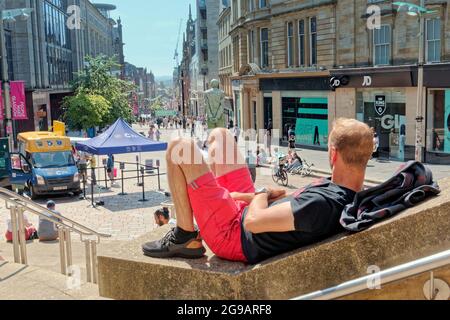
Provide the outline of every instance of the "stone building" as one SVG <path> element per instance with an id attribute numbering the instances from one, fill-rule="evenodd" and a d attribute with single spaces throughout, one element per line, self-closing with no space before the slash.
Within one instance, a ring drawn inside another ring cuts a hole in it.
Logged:
<path id="1" fill-rule="evenodd" d="M 231 36 L 229 35 L 231 24 L 231 7 L 227 1 L 222 1 L 222 6 L 223 6 L 217 23 L 219 28 L 218 37 L 219 45 L 218 43 L 219 74 L 220 85 L 226 96 L 226 102 L 227 122 L 230 119 L 234 119 L 234 114 L 233 93 L 231 79 L 233 67 L 232 50 L 232 45 Z"/>
<path id="2" fill-rule="evenodd" d="M 9 68 L 11 80 L 20 80 L 25 82 L 26 90 L 26 100 L 28 120 L 14 121 L 14 133 L 38 130 L 48 130 L 51 126 L 53 120 L 59 120 L 62 114 L 61 105 L 63 97 L 72 94 L 70 82 L 73 78 L 73 74 L 84 67 L 84 59 L 86 55 L 96 56 L 102 54 L 109 56 L 118 55 L 119 62 L 123 60 L 123 42 L 121 38 L 121 23 L 117 27 L 115 21 L 109 17 L 109 11 L 114 10 L 115 6 L 107 5 L 94 5 L 88 0 L 37 0 L 33 1 L 19 0 L 6 0 L 4 9 L 29 8 L 33 9 L 30 18 L 25 21 L 20 20 L 6 25 Z M 73 5 L 80 9 L 71 13 L 69 9 Z M 74 25 L 69 23 L 75 21 Z"/>
<path id="3" fill-rule="evenodd" d="M 231 34 L 233 46 L 233 86 L 235 102 L 239 102 L 241 108 L 236 118 L 239 125 L 244 128 L 265 129 L 271 119 L 274 127 L 278 129 L 281 139 L 286 141 L 288 129 L 292 126 L 297 127 L 297 139 L 300 144 L 326 148 L 328 124 L 327 110 L 328 106 L 329 84 L 329 68 L 333 67 L 335 58 L 334 41 L 335 34 L 334 25 L 334 11 L 335 1 L 253 1 L 233 0 L 231 4 L 232 17 Z M 318 128 L 319 134 L 315 134 Z"/>
<path id="4" fill-rule="evenodd" d="M 420 25 L 417 17 L 412 17 L 403 10 L 399 10 L 389 2 L 377 3 L 380 8 L 381 18 L 380 29 L 371 29 L 365 1 L 345 1 L 338 1 L 337 10 L 340 14 L 337 19 L 338 30 L 336 67 L 331 71 L 331 75 L 342 83 L 331 96 L 330 113 L 336 116 L 347 116 L 357 118 L 367 123 L 376 130 L 380 137 L 380 152 L 382 157 L 401 161 L 415 158 L 417 100 L 419 41 Z M 449 35 L 450 25 L 447 1 L 426 1 L 427 9 L 433 12 L 425 15 L 425 39 L 424 92 L 421 113 L 424 117 L 423 135 L 424 157 L 427 162 L 440 163 L 450 163 L 450 81 L 450 39 Z M 420 1 L 412 1 L 418 5 Z"/>
<path id="5" fill-rule="evenodd" d="M 234 102 L 237 106 L 236 121 L 243 128 L 263 129 L 271 119 L 275 128 L 280 129 L 281 140 L 286 140 L 288 128 L 295 127 L 298 144 L 306 147 L 326 149 L 332 121 L 341 116 L 356 118 L 366 122 L 376 130 L 380 137 L 380 154 L 383 159 L 405 160 L 414 158 L 417 99 L 417 68 L 419 41 L 419 21 L 388 1 L 340 0 L 296 1 L 266 0 L 232 0 L 230 37 L 232 42 L 232 86 Z M 424 100 L 422 113 L 425 117 L 424 131 L 426 150 L 426 161 L 450 163 L 450 107 L 449 59 L 450 49 L 447 1 L 426 1 L 427 8 L 434 12 L 426 15 Z M 373 17 L 369 7 L 374 4 L 378 5 L 382 23 L 374 29 L 372 25 Z"/>

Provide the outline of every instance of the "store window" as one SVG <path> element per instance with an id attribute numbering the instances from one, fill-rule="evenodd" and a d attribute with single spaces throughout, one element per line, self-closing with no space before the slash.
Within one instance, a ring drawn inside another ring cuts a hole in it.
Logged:
<path id="1" fill-rule="evenodd" d="M 427 148 L 428 152 L 445 153 L 450 153 L 450 89 L 445 90 L 430 90 L 429 100 L 430 104 L 428 117 Z"/>
<path id="2" fill-rule="evenodd" d="M 406 125 L 406 96 L 404 90 L 381 89 L 361 89 L 357 91 L 357 104 L 356 108 L 357 118 L 364 122 L 374 129 L 378 136 L 380 142 L 378 152 L 379 158 L 383 159 L 405 161 Z"/>
<path id="3" fill-rule="evenodd" d="M 295 129 L 296 135 L 296 144 L 314 146 L 323 148 L 327 148 L 328 142 L 328 99 L 320 97 L 290 98 L 282 98 L 282 110 L 283 140 L 287 141 L 288 132 L 291 127 Z"/>

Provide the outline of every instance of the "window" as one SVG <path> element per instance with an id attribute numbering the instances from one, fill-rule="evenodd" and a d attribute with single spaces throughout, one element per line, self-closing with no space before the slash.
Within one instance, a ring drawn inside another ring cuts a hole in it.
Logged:
<path id="1" fill-rule="evenodd" d="M 391 40 L 391 29 L 389 25 L 384 25 L 379 29 L 374 29 L 374 65 L 388 65 L 390 62 Z"/>
<path id="2" fill-rule="evenodd" d="M 254 60 L 255 54 L 255 34 L 254 30 L 250 30 L 249 32 L 248 30 L 248 63 L 253 63 L 255 59 Z"/>
<path id="3" fill-rule="evenodd" d="M 440 62 L 441 56 L 441 34 L 440 19 L 428 19 L 426 22 L 426 62 Z"/>
<path id="4" fill-rule="evenodd" d="M 261 53 L 261 67 L 264 68 L 268 67 L 269 63 L 269 57 L 268 53 L 269 49 L 269 41 L 268 28 L 261 28 L 260 32 L 260 36 L 261 48 L 260 47 Z"/>
<path id="5" fill-rule="evenodd" d="M 263 8 L 267 7 L 267 0 L 259 0 L 259 8 Z"/>
<path id="6" fill-rule="evenodd" d="M 316 65 L 317 63 L 317 24 L 316 17 L 312 17 L 311 19 L 310 17 L 310 65 Z"/>
<path id="7" fill-rule="evenodd" d="M 287 63 L 288 67 L 290 67 L 294 66 L 294 42 L 293 44 L 294 36 L 293 24 L 294 23 L 290 22 L 288 23 L 287 24 Z"/>
<path id="8" fill-rule="evenodd" d="M 233 52 L 234 62 L 233 71 L 235 72 L 239 72 L 240 65 L 239 56 L 239 36 L 237 36 L 233 38 Z"/>
<path id="9" fill-rule="evenodd" d="M 247 0 L 247 10 L 249 13 L 254 11 L 255 9 L 255 5 L 254 0 Z"/>
<path id="10" fill-rule="evenodd" d="M 299 49 L 299 65 L 304 67 L 305 63 L 305 25 L 304 20 L 301 20 L 300 19 L 298 28 L 299 32 L 298 47 L 299 45 L 298 51 Z"/>

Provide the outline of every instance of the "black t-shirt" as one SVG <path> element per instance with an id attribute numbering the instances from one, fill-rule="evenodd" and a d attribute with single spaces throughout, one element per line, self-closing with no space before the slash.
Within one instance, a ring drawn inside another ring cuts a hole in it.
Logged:
<path id="1" fill-rule="evenodd" d="M 332 183 L 330 179 L 321 179 L 311 185 L 299 190 L 292 195 L 271 205 L 274 206 L 286 202 L 290 202 L 294 216 L 295 226 L 296 231 L 289 232 L 253 234 L 245 230 L 243 223 L 242 224 L 241 242 L 244 254 L 250 264 L 255 264 L 272 257 L 280 254 L 292 251 L 301 247 L 316 243 L 346 230 L 339 223 L 342 212 L 346 205 L 352 203 L 356 192 Z M 248 212 L 248 208 L 243 212 L 242 223 Z"/>

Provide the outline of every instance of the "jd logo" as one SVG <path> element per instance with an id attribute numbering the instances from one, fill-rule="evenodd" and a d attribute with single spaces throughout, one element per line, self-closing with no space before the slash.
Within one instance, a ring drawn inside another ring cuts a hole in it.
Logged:
<path id="1" fill-rule="evenodd" d="M 362 86 L 364 87 L 368 87 L 372 85 L 372 80 L 371 76 L 364 76 L 364 78 Z"/>

